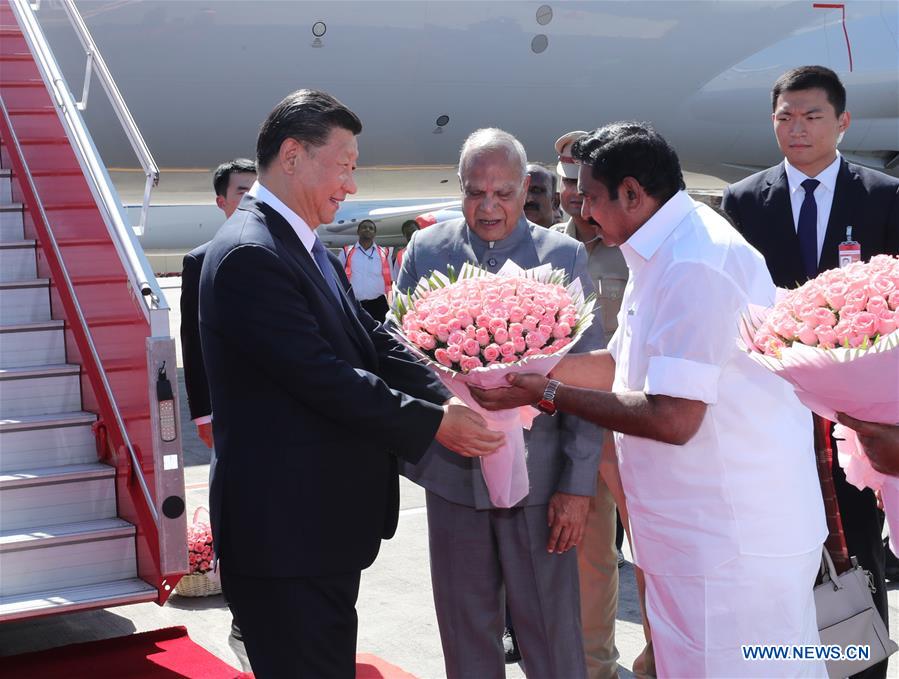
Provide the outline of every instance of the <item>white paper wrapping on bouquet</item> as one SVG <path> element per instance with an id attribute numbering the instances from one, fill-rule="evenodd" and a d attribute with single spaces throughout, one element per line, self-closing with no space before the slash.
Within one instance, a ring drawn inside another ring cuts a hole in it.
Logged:
<path id="1" fill-rule="evenodd" d="M 899 424 L 899 330 L 880 338 L 872 347 L 820 349 L 797 343 L 783 349 L 779 359 L 752 351 L 748 354 L 750 358 L 790 383 L 801 402 L 818 415 L 834 422 L 839 411 L 861 420 L 885 424 Z M 890 534 L 891 546 L 895 554 L 899 535 L 899 478 L 885 475 L 875 470 L 864 453 L 853 430 L 837 425 L 834 435 L 837 439 L 837 456 L 848 482 L 860 489 L 867 487 L 881 493 Z M 742 349 L 753 346 L 750 328 L 745 325 L 741 328 Z M 763 318 L 767 310 L 753 306 L 749 311 L 753 323 Z"/>
<path id="2" fill-rule="evenodd" d="M 435 372 L 448 391 L 484 417 L 490 429 L 505 434 L 505 443 L 491 455 L 479 458 L 482 473 L 492 505 L 499 508 L 513 507 L 529 494 L 529 482 L 523 430 L 530 428 L 539 411 L 530 406 L 504 411 L 488 411 L 481 408 L 470 394 L 469 385 L 484 388 L 508 387 L 507 375 L 517 373 L 535 373 L 547 375 L 576 344 L 593 320 L 593 299 L 585 300 L 581 280 L 575 279 L 566 287 L 578 312 L 578 324 L 571 343 L 551 355 L 538 355 L 527 357 L 514 363 L 493 365 L 474 369 L 466 374 L 454 371 L 435 361 L 406 338 L 398 329 L 400 325 L 393 311 L 388 313 L 388 330 L 416 356 Z M 496 275 L 466 264 L 460 272 L 460 279 L 472 276 L 522 276 L 545 282 L 554 273 L 549 263 L 526 271 L 508 259 Z M 420 293 L 430 290 L 426 278 L 422 278 L 415 290 Z M 436 270 L 432 275 L 448 282 L 448 278 Z"/>

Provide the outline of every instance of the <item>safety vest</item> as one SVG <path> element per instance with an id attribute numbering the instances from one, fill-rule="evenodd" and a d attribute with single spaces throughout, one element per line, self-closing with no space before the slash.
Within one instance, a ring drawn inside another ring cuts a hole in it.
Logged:
<path id="1" fill-rule="evenodd" d="M 392 280 L 389 261 L 389 249 L 374 244 L 375 248 L 381 261 L 382 276 L 384 281 L 385 293 L 390 293 L 392 285 Z M 355 245 L 350 246 L 344 246 L 345 264 L 345 272 L 348 279 L 352 281 L 352 265 L 351 267 L 352 258 L 356 250 Z"/>
<path id="2" fill-rule="evenodd" d="M 402 267 L 402 262 L 406 247 L 404 247 L 396 251 L 395 260 L 395 265 L 398 271 Z"/>

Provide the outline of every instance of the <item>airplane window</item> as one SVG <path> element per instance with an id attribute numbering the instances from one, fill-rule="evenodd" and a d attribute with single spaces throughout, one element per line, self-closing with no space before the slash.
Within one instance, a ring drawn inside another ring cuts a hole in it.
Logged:
<path id="1" fill-rule="evenodd" d="M 536 15 L 536 20 L 539 25 L 543 26 L 549 24 L 553 17 L 553 12 L 552 8 L 548 5 L 543 5 L 538 8 Z"/>
<path id="2" fill-rule="evenodd" d="M 318 21 L 314 23 L 312 28 L 312 32 L 315 37 L 321 37 L 325 34 L 327 29 L 326 24 L 322 21 Z"/>
<path id="3" fill-rule="evenodd" d="M 531 46 L 532 51 L 537 54 L 541 53 L 547 49 L 548 45 L 548 37 L 544 34 L 538 34 L 532 39 Z"/>
<path id="4" fill-rule="evenodd" d="M 439 127 L 443 127 L 447 125 L 449 121 L 449 116 L 448 116 L 444 114 L 439 116 L 436 121 L 436 125 Z"/>

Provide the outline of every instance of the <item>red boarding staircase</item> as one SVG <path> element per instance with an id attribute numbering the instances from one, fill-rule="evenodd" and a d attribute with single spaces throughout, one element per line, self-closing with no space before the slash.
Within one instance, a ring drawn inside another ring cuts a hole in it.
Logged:
<path id="1" fill-rule="evenodd" d="M 163 603 L 187 567 L 186 526 L 180 427 L 165 416 L 178 413 L 175 348 L 169 329 L 167 306 L 137 241 L 30 4 L 22 0 L 0 0 L 0 621 L 144 601 Z M 171 379 L 174 403 L 160 403 L 159 378 Z M 62 1 L 76 28 L 86 30 L 71 0 Z M 98 53 L 92 55 L 98 73 L 112 81 Z M 132 135 L 144 144 L 135 126 Z"/>

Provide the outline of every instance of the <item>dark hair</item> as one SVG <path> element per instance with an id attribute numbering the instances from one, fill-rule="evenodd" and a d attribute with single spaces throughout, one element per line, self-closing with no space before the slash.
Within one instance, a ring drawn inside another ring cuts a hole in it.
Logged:
<path id="1" fill-rule="evenodd" d="M 257 165 L 261 170 L 266 168 L 277 155 L 285 139 L 292 138 L 307 146 L 321 146 L 325 144 L 332 128 L 339 127 L 358 135 L 362 129 L 362 123 L 354 113 L 331 95 L 317 90 L 301 89 L 290 94 L 279 103 L 262 124 L 257 140 L 256 155 Z"/>
<path id="2" fill-rule="evenodd" d="M 369 223 L 377 232 L 377 226 L 375 221 L 370 219 L 364 219 L 358 222 L 357 229 L 357 234 L 364 224 Z"/>
<path id="3" fill-rule="evenodd" d="M 846 90 L 835 72 L 828 68 L 817 65 L 809 65 L 795 68 L 788 71 L 779 77 L 772 88 L 772 112 L 776 109 L 778 97 L 784 92 L 819 88 L 825 91 L 828 101 L 833 107 L 837 116 L 843 115 L 846 105 Z"/>
<path id="4" fill-rule="evenodd" d="M 407 227 L 411 227 L 415 229 L 415 230 L 419 230 L 420 227 L 417 221 L 413 219 L 410 219 L 403 222 L 401 226 L 401 232 L 405 231 Z"/>
<path id="5" fill-rule="evenodd" d="M 582 163 L 591 165 L 593 178 L 603 183 L 612 201 L 618 199 L 618 188 L 626 177 L 633 177 L 650 196 L 664 203 L 677 192 L 686 188 L 677 154 L 667 141 L 647 123 L 629 121 L 612 123 L 597 129 L 576 141 L 572 147 L 571 156 Z"/>
<path id="6" fill-rule="evenodd" d="M 231 173 L 256 173 L 256 166 L 253 161 L 245 158 L 237 158 L 221 164 L 215 169 L 213 176 L 213 187 L 216 195 L 224 197 L 226 195 Z"/>

